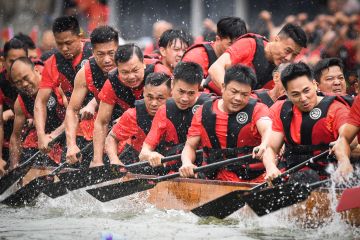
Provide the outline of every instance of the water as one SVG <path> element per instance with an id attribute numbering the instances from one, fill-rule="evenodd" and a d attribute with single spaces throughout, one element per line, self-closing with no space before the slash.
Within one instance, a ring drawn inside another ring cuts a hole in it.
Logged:
<path id="1" fill-rule="evenodd" d="M 343 223 L 336 217 L 324 226 L 316 229 L 305 229 L 298 226 L 295 221 L 286 220 L 286 209 L 260 218 L 256 216 L 245 207 L 224 220 L 210 219 L 201 219 L 191 213 L 173 210 L 165 211 L 159 210 L 145 202 L 144 195 L 137 195 L 104 203 L 99 202 L 83 191 L 76 191 L 56 199 L 51 199 L 42 195 L 34 206 L 29 206 L 22 208 L 11 208 L 0 204 L 0 239 L 95 239 L 119 239 L 123 240 L 138 239 L 242 239 L 328 239 L 360 239 L 360 228 L 351 227 Z"/>

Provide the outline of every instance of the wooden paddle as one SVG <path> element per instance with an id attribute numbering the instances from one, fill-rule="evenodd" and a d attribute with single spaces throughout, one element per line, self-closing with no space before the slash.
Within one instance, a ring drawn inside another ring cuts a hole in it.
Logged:
<path id="1" fill-rule="evenodd" d="M 360 186 L 356 187 L 347 189 L 344 190 L 337 206 L 336 211 L 339 212 L 348 210 L 356 208 L 360 208 Z"/>
<path id="2" fill-rule="evenodd" d="M 167 175 L 154 178 L 141 179 L 137 179 L 118 183 L 91 189 L 85 190 L 94 197 L 100 201 L 105 202 L 130 195 L 134 193 L 141 192 L 155 187 L 157 183 L 175 178 L 180 177 L 180 173 L 179 172 Z M 239 164 L 246 164 L 249 162 L 247 159 L 252 157 L 252 153 L 244 156 L 233 158 L 199 167 L 194 168 L 194 173 L 204 172 L 226 166 L 227 165 L 236 163 Z"/>
<path id="3" fill-rule="evenodd" d="M 70 191 L 76 190 L 82 188 L 93 185 L 119 178 L 123 177 L 129 172 L 146 167 L 150 166 L 149 162 L 145 161 L 141 161 L 139 162 L 123 166 L 117 165 L 106 165 L 92 168 L 84 169 L 77 170 L 69 172 L 61 173 L 58 176 L 61 181 L 49 185 L 43 192 L 47 195 L 52 198 L 56 198 L 64 195 Z M 164 163 L 180 159 L 182 154 L 177 154 L 171 156 L 165 157 L 161 159 L 161 163 Z M 195 154 L 200 154 L 204 151 L 198 150 Z M 121 168 L 125 168 L 126 171 L 121 171 Z"/>
<path id="4" fill-rule="evenodd" d="M 39 177 L 31 181 L 23 187 L 22 187 L 14 193 L 2 200 L 1 203 L 11 206 L 20 206 L 31 203 L 32 201 L 36 199 L 39 194 L 43 191 L 45 187 L 54 182 L 56 176 L 59 172 L 70 165 L 66 162 L 62 163 L 49 174 L 44 176 Z M 82 149 L 77 155 L 78 158 L 80 158 L 82 153 L 92 146 L 92 143 L 90 143 Z M 61 188 L 60 191 L 64 191 Z"/>
<path id="5" fill-rule="evenodd" d="M 249 190 L 237 190 L 224 195 L 200 206 L 193 209 L 190 211 L 198 216 L 203 217 L 208 217 L 212 216 L 217 218 L 222 219 L 230 215 L 244 206 L 245 202 L 243 198 L 245 194 L 254 193 L 268 186 L 268 182 L 264 182 Z M 274 184 L 278 184 L 284 181 L 284 178 L 308 165 L 308 164 L 313 163 L 317 160 L 329 154 L 329 150 L 327 150 L 289 169 L 280 175 L 271 182 Z"/>
<path id="6" fill-rule="evenodd" d="M 4 176 L 0 179 L 0 194 L 2 194 L 10 187 L 21 178 L 26 175 L 26 174 L 30 169 L 33 164 L 41 153 L 42 152 L 38 151 L 36 153 L 29 158 L 24 162 L 14 169 L 10 171 Z M 54 145 L 57 142 L 65 137 L 65 132 L 62 132 L 62 133 L 52 140 L 49 144 L 50 147 Z"/>
<path id="7" fill-rule="evenodd" d="M 331 181 L 331 179 L 327 179 L 321 181 L 309 184 L 302 184 L 297 182 L 293 183 L 288 183 L 279 185 L 272 188 L 268 188 L 257 192 L 252 194 L 244 194 L 243 199 L 258 216 L 262 216 L 278 210 L 306 200 L 314 189 L 318 188 L 325 185 Z"/>

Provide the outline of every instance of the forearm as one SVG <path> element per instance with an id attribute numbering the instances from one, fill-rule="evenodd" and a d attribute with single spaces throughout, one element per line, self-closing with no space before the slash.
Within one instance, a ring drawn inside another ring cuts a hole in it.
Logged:
<path id="1" fill-rule="evenodd" d="M 47 116 L 46 101 L 48 100 L 44 101 L 43 99 L 39 99 L 37 98 L 35 102 L 34 113 L 34 120 L 37 133 L 38 137 L 39 138 L 45 135 L 45 124 Z"/>
<path id="2" fill-rule="evenodd" d="M 114 162 L 116 161 L 120 161 L 120 158 L 119 160 L 117 150 L 118 146 L 118 142 L 114 136 L 113 136 L 111 131 L 107 137 L 106 136 L 105 145 L 105 149 L 106 153 L 108 156 L 110 160 L 110 161 Z"/>
<path id="3" fill-rule="evenodd" d="M 74 110 L 74 109 L 69 106 L 66 112 L 65 123 L 66 139 L 67 145 L 68 147 L 76 145 L 76 132 L 78 127 L 79 119 L 78 117 L 79 111 Z"/>
<path id="4" fill-rule="evenodd" d="M 209 69 L 209 74 L 211 78 L 211 79 L 217 87 L 221 89 L 222 88 L 222 84 L 224 81 L 225 69 L 224 67 L 217 64 L 213 64 Z"/>
<path id="5" fill-rule="evenodd" d="M 140 153 L 139 156 L 140 161 L 146 161 L 150 158 L 150 154 L 153 152 L 153 148 L 149 145 L 145 143 L 144 143 Z"/>
<path id="6" fill-rule="evenodd" d="M 57 137 L 65 131 L 65 126 L 64 121 L 60 126 L 51 132 L 50 134 L 53 139 Z"/>
<path id="7" fill-rule="evenodd" d="M 93 136 L 94 152 L 94 161 L 98 162 L 102 162 L 104 148 L 106 136 L 107 136 L 108 123 L 101 123 L 97 121 L 95 121 L 94 132 Z"/>
<path id="8" fill-rule="evenodd" d="M 14 167 L 15 166 L 19 163 L 20 158 L 21 154 L 21 139 L 19 134 L 12 134 L 10 139 L 9 154 L 10 161 L 10 165 Z"/>
<path id="9" fill-rule="evenodd" d="M 185 144 L 184 148 L 181 155 L 182 164 L 184 165 L 187 164 L 193 164 L 195 161 L 196 157 L 196 153 L 192 146 L 188 145 L 190 144 Z"/>
<path id="10" fill-rule="evenodd" d="M 265 152 L 263 158 L 263 162 L 266 169 L 268 169 L 277 165 L 276 152 L 272 149 L 274 148 L 268 147 Z"/>

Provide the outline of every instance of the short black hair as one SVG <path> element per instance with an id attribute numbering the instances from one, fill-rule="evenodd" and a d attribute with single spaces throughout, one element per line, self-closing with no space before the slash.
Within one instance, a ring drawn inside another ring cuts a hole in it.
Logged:
<path id="1" fill-rule="evenodd" d="M 288 23 L 282 28 L 278 34 L 280 36 L 286 36 L 291 38 L 295 43 L 304 48 L 308 47 L 307 46 L 307 37 L 303 29 L 299 26 L 294 24 Z"/>
<path id="2" fill-rule="evenodd" d="M 236 17 L 226 17 L 221 19 L 220 19 L 217 24 L 217 35 L 221 38 L 225 38 L 229 37 L 232 41 L 233 40 L 247 33 L 246 23 L 240 18 Z"/>
<path id="3" fill-rule="evenodd" d="M 171 77 L 165 73 L 161 72 L 153 72 L 155 73 L 151 73 L 146 77 L 145 82 L 144 86 L 145 85 L 160 86 L 161 84 L 166 83 L 166 85 L 170 90 L 171 86 Z"/>
<path id="4" fill-rule="evenodd" d="M 325 69 L 328 69 L 333 66 L 338 66 L 341 70 L 342 72 L 344 69 L 344 65 L 341 59 L 337 58 L 327 58 L 320 60 L 313 68 L 314 75 L 314 79 L 319 83 L 320 83 L 320 79 L 322 75 L 322 71 Z"/>
<path id="5" fill-rule="evenodd" d="M 31 38 L 31 37 L 27 35 L 22 33 L 23 32 L 19 32 L 18 34 L 13 37 L 20 40 L 26 45 L 26 47 L 29 49 L 36 49 L 36 46 L 34 42 Z"/>
<path id="6" fill-rule="evenodd" d="M 91 43 L 93 46 L 100 43 L 115 42 L 118 44 L 119 38 L 118 30 L 117 32 L 113 27 L 106 25 L 102 26 L 100 26 L 94 29 L 91 34 L 90 37 Z"/>
<path id="7" fill-rule="evenodd" d="M 142 52 L 140 48 L 136 45 L 133 43 L 128 44 L 122 45 L 118 47 L 115 56 L 115 62 L 116 64 L 128 62 L 132 56 L 135 55 L 139 58 L 140 61 L 143 61 L 144 57 Z"/>
<path id="8" fill-rule="evenodd" d="M 312 71 L 308 65 L 303 62 L 298 62 L 300 63 L 293 63 L 289 65 L 282 71 L 281 76 L 281 81 L 285 89 L 287 89 L 287 83 L 295 79 L 296 78 L 303 76 L 305 76 L 309 78 L 309 82 L 313 80 L 313 76 Z"/>
<path id="9" fill-rule="evenodd" d="M 191 85 L 195 84 L 200 85 L 202 81 L 203 77 L 203 72 L 202 68 L 199 64 L 192 62 L 179 62 L 174 69 L 173 73 L 174 79 L 173 77 L 174 82 L 181 80 Z"/>
<path id="10" fill-rule="evenodd" d="M 176 40 L 180 40 L 181 43 L 186 45 L 189 46 L 189 42 L 190 42 L 188 37 L 185 33 L 184 31 L 180 30 L 168 29 L 170 30 L 165 31 L 161 36 L 158 43 L 159 47 L 167 48 L 168 47 L 172 45 Z"/>
<path id="11" fill-rule="evenodd" d="M 34 69 L 35 65 L 34 62 L 32 62 L 30 58 L 26 57 L 22 57 L 18 58 L 12 62 L 11 66 L 10 67 L 10 73 L 11 73 L 13 65 L 17 62 L 19 61 L 31 67 L 31 69 Z"/>
<path id="12" fill-rule="evenodd" d="M 69 31 L 76 35 L 80 34 L 80 29 L 78 21 L 74 16 L 63 16 L 55 19 L 52 28 L 52 30 L 54 34 Z"/>
<path id="13" fill-rule="evenodd" d="M 28 54 L 28 52 L 27 47 L 24 42 L 16 38 L 12 38 L 4 44 L 3 54 L 5 59 L 8 55 L 8 52 L 13 49 L 23 49 L 25 52 L 27 56 Z"/>
<path id="14" fill-rule="evenodd" d="M 250 68 L 244 65 L 238 64 L 232 66 L 226 70 L 224 78 L 224 83 L 226 87 L 230 82 L 235 81 L 243 84 L 250 85 L 251 88 L 254 89 L 256 85 L 257 81 L 255 72 Z"/>

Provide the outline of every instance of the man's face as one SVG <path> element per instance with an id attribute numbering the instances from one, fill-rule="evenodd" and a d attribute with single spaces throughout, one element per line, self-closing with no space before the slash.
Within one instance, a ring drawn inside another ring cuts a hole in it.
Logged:
<path id="1" fill-rule="evenodd" d="M 272 50 L 271 48 L 271 53 L 274 64 L 278 66 L 282 63 L 293 62 L 295 58 L 300 52 L 302 48 L 297 44 L 294 41 L 294 40 L 289 37 L 280 36 L 276 36 L 274 44 Z"/>
<path id="2" fill-rule="evenodd" d="M 161 55 L 165 62 L 164 62 L 166 66 L 172 69 L 174 69 L 176 65 L 180 62 L 182 57 L 188 46 L 188 45 L 178 39 L 175 39 L 170 45 L 165 48 L 161 47 L 160 50 Z"/>
<path id="3" fill-rule="evenodd" d="M 178 80 L 172 82 L 172 89 L 171 94 L 172 92 L 172 97 L 174 100 L 178 108 L 182 110 L 185 110 L 191 107 L 195 104 L 197 97 L 199 87 L 198 84 L 190 84 L 180 79 L 176 79 Z"/>
<path id="4" fill-rule="evenodd" d="M 248 104 L 251 93 L 251 86 L 235 81 L 230 81 L 227 85 L 222 88 L 222 96 L 224 103 L 224 111 L 228 113 L 232 113 L 240 111 L 242 109 Z"/>
<path id="5" fill-rule="evenodd" d="M 28 57 L 31 59 L 38 59 L 39 58 L 38 53 L 36 48 L 34 49 L 28 49 Z"/>
<path id="6" fill-rule="evenodd" d="M 287 96 L 298 109 L 303 112 L 308 112 L 312 110 L 317 104 L 316 84 L 315 80 L 311 80 L 306 76 L 302 76 L 300 77 L 295 78 L 297 79 L 292 80 L 287 83 Z"/>
<path id="7" fill-rule="evenodd" d="M 11 81 L 12 83 L 19 91 L 24 93 L 29 96 L 35 96 L 38 91 L 38 85 L 41 79 L 41 78 L 40 74 L 36 68 L 32 69 L 31 66 L 28 65 L 20 61 L 18 61 L 13 64 L 11 71 Z"/>
<path id="8" fill-rule="evenodd" d="M 96 62 L 103 72 L 108 73 L 108 72 L 116 67 L 114 59 L 116 50 L 117 50 L 118 45 L 116 42 L 112 41 L 111 42 L 101 43 L 94 44 L 93 49 L 93 54 Z"/>
<path id="9" fill-rule="evenodd" d="M 227 48 L 231 46 L 233 42 L 229 37 L 221 38 L 218 36 L 216 36 L 216 40 L 218 41 L 219 45 L 220 54 L 223 54 L 226 50 Z"/>
<path id="10" fill-rule="evenodd" d="M 125 85 L 131 88 L 135 88 L 140 86 L 144 80 L 144 70 L 145 66 L 143 62 L 138 58 L 136 54 L 134 54 L 127 62 L 123 63 L 119 63 L 117 67 L 118 68 L 119 76 L 120 81 Z"/>
<path id="11" fill-rule="evenodd" d="M 158 86 L 154 86 L 149 84 L 144 87 L 144 91 L 143 96 L 144 94 L 144 100 L 147 111 L 151 116 L 154 116 L 160 106 L 162 106 L 166 101 L 166 100 L 170 95 L 170 91 L 169 86 L 168 88 L 164 82 L 163 84 L 162 84 Z"/>
<path id="12" fill-rule="evenodd" d="M 343 74 L 343 72 L 339 66 L 332 66 L 330 67 L 322 70 L 320 79 L 320 83 L 318 84 L 320 91 L 327 93 L 342 94 L 346 94 L 346 83 L 345 78 Z"/>
<path id="13" fill-rule="evenodd" d="M 25 50 L 21 49 L 11 49 L 8 53 L 7 57 L 5 58 L 4 67 L 5 67 L 8 74 L 10 74 L 10 68 L 12 64 L 16 59 L 21 57 L 25 57 L 27 56 Z"/>
<path id="14" fill-rule="evenodd" d="M 77 35 L 70 31 L 64 31 L 66 32 L 56 33 L 54 35 L 57 47 L 60 52 L 65 58 L 65 59 L 70 60 L 74 59 L 76 56 L 80 54 L 82 49 L 81 38 L 79 35 Z"/>

